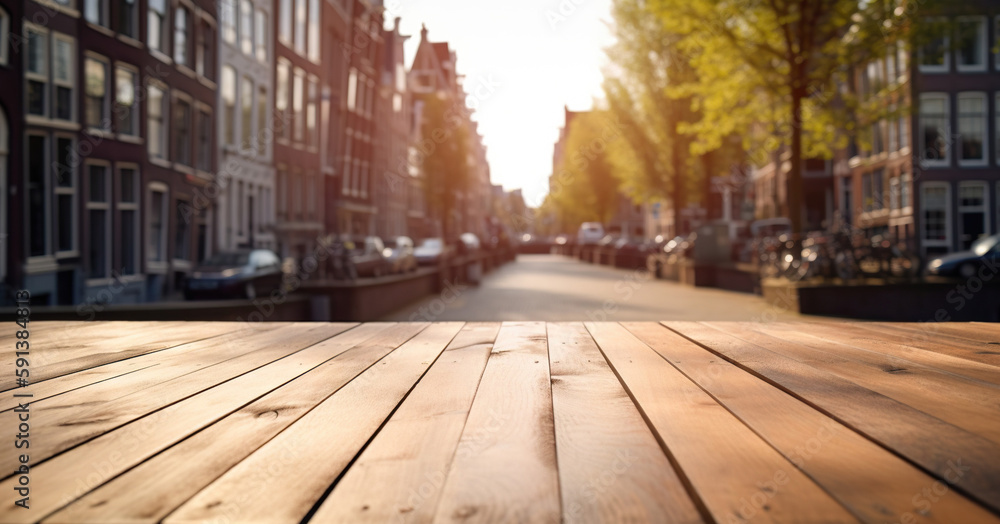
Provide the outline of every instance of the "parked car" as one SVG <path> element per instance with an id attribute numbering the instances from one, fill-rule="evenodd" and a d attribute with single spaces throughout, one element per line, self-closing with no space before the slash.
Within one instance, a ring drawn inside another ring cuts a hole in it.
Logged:
<path id="1" fill-rule="evenodd" d="M 445 252 L 445 245 L 443 239 L 439 238 L 428 238 L 423 240 L 415 247 L 414 252 L 415 257 L 419 265 L 437 265 L 443 259 Z"/>
<path id="2" fill-rule="evenodd" d="M 353 246 L 350 250 L 350 258 L 358 276 L 379 277 L 389 272 L 390 265 L 384 254 L 385 246 L 381 239 L 375 236 L 370 236 L 362 239 L 354 240 Z"/>
<path id="3" fill-rule="evenodd" d="M 414 252 L 414 245 L 412 239 L 405 236 L 401 236 L 390 240 L 385 241 L 385 248 L 383 253 L 389 264 L 391 273 L 403 273 L 417 270 L 417 261 Z"/>
<path id="4" fill-rule="evenodd" d="M 972 278 L 986 265 L 994 266 L 1000 263 L 1000 234 L 981 238 L 973 243 L 970 250 L 957 252 L 942 256 L 931 260 L 927 267 L 927 272 L 932 275 L 945 276 L 952 276 L 964 278 Z"/>
<path id="5" fill-rule="evenodd" d="M 458 248 L 462 253 L 467 254 L 477 252 L 481 247 L 481 241 L 475 234 L 468 232 L 460 235 L 459 238 Z"/>
<path id="6" fill-rule="evenodd" d="M 595 222 L 584 222 L 579 228 L 577 236 L 579 245 L 597 245 L 605 236 L 605 232 L 602 224 Z"/>
<path id="7" fill-rule="evenodd" d="M 281 288 L 284 276 L 281 259 L 272 251 L 261 249 L 218 253 L 207 259 L 196 267 L 185 283 L 184 295 L 186 299 L 209 298 L 245 298 L 253 300 L 260 295 L 266 295 Z"/>

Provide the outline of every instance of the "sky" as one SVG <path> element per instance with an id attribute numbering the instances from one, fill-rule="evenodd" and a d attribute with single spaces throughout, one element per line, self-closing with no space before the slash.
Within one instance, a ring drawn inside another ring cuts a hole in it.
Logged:
<path id="1" fill-rule="evenodd" d="M 508 0 L 501 2 L 478 0 L 385 0 L 387 25 L 397 16 L 401 17 L 401 33 L 411 36 L 406 48 L 407 65 L 411 63 L 420 39 L 421 24 L 426 24 L 431 42 L 447 41 L 456 53 L 458 73 L 465 75 L 466 92 L 479 91 L 483 96 L 469 101 L 469 105 L 477 108 L 476 117 L 487 148 L 493 183 L 503 185 L 505 189 L 523 189 L 526 202 L 533 207 L 540 204 L 548 190 L 548 177 L 552 171 L 552 153 L 564 116 L 564 105 L 575 111 L 591 109 L 595 98 L 602 98 L 602 66 L 608 62 L 604 50 L 615 41 L 608 26 L 611 20 L 611 0 Z"/>

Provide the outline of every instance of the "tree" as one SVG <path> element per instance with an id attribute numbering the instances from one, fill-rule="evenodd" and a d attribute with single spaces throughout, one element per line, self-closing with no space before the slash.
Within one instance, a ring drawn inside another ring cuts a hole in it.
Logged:
<path id="1" fill-rule="evenodd" d="M 613 173 L 608 148 L 615 141 L 620 139 L 621 129 L 607 111 L 595 110 L 580 114 L 572 121 L 568 133 L 564 159 L 555 176 L 556 185 L 551 196 L 560 223 L 570 230 L 587 221 L 609 222 L 617 208 L 620 182 Z"/>
<path id="2" fill-rule="evenodd" d="M 450 239 L 453 233 L 453 213 L 458 194 L 467 189 L 471 177 L 469 159 L 468 131 L 463 117 L 466 113 L 456 100 L 434 94 L 421 97 L 423 103 L 421 133 L 422 139 L 418 145 L 425 181 L 424 185 L 427 208 L 431 215 L 440 221 L 443 235 Z"/>
<path id="3" fill-rule="evenodd" d="M 853 67 L 885 52 L 886 44 L 904 37 L 906 10 L 896 9 L 892 0 L 821 0 L 653 0 L 658 17 L 669 31 L 682 36 L 677 44 L 697 73 L 692 80 L 672 89 L 674 97 L 693 96 L 700 119 L 682 129 L 696 138 L 691 148 L 697 152 L 718 148 L 728 136 L 744 136 L 744 149 L 771 154 L 787 145 L 790 163 L 787 192 L 789 215 L 795 233 L 803 230 L 803 200 L 802 177 L 804 157 L 832 157 L 833 150 L 843 145 L 846 138 L 836 132 L 849 113 L 843 93 L 839 88 Z"/>

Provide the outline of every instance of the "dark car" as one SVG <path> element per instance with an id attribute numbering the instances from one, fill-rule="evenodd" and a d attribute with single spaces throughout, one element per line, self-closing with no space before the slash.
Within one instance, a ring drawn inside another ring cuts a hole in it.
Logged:
<path id="1" fill-rule="evenodd" d="M 958 252 L 938 257 L 930 261 L 927 268 L 928 274 L 942 276 L 951 276 L 965 278 L 972 278 L 986 265 L 994 267 L 1000 263 L 1000 234 L 981 238 L 973 243 L 970 250 Z M 989 273 L 996 272 L 992 268 Z"/>
<path id="2" fill-rule="evenodd" d="M 392 272 L 397 273 L 405 273 L 417 270 L 417 262 L 414 253 L 414 247 L 413 242 L 409 237 L 401 236 L 394 239 L 386 240 L 384 254 L 390 266 Z"/>
<path id="3" fill-rule="evenodd" d="M 358 276 L 380 277 L 390 272 L 390 264 L 385 255 L 385 246 L 380 237 L 370 236 L 352 241 L 348 247 L 352 264 L 356 271 Z"/>
<path id="4" fill-rule="evenodd" d="M 437 265 L 445 256 L 446 250 L 446 246 L 441 238 L 426 238 L 419 243 L 413 251 L 419 265 Z"/>
<path id="5" fill-rule="evenodd" d="M 184 295 L 186 299 L 209 298 L 213 299 L 230 298 L 241 298 L 254 299 L 258 296 L 268 294 L 281 288 L 283 279 L 282 263 L 277 255 L 270 250 L 258 249 L 218 253 L 197 266 L 186 281 Z"/>

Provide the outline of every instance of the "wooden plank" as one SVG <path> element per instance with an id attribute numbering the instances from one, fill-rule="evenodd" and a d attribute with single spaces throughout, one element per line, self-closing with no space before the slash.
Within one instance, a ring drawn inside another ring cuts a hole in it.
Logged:
<path id="1" fill-rule="evenodd" d="M 31 323 L 29 343 L 30 383 L 34 384 L 49 379 L 82 370 L 183 344 L 211 338 L 237 330 L 239 326 L 232 323 L 193 322 L 180 329 L 162 329 L 167 323 L 140 323 L 135 325 L 125 322 L 108 322 L 99 324 L 64 323 L 64 327 L 52 327 L 41 329 Z M 0 360 L 0 391 L 6 391 L 17 387 L 15 375 L 15 359 Z M 156 337 L 149 337 L 151 332 L 159 333 Z M 10 345 L 13 349 L 13 340 Z"/>
<path id="2" fill-rule="evenodd" d="M 852 382 L 736 338 L 715 327 L 691 322 L 664 322 L 666 326 L 716 353 L 824 412 L 847 426 L 903 456 L 941 479 L 954 478 L 956 469 L 964 469 L 960 482 L 951 486 L 996 511 L 1000 509 L 1000 446 L 989 440 L 954 426 L 904 404 L 867 389 Z"/>
<path id="3" fill-rule="evenodd" d="M 894 343 L 903 344 L 925 350 L 937 352 L 994 366 L 1000 368 L 1000 351 L 997 351 L 993 345 L 987 345 L 983 348 L 973 347 L 962 341 L 937 334 L 932 330 L 935 323 L 925 323 L 930 326 L 927 330 L 905 329 L 872 323 L 852 323 L 849 329 L 856 330 L 864 330 L 875 334 L 883 339 Z"/>
<path id="4" fill-rule="evenodd" d="M 560 519 L 560 504 L 545 323 L 533 322 L 504 322 L 490 356 L 461 438 L 459 448 L 442 490 L 434 522 L 482 522 L 557 523 Z"/>
<path id="5" fill-rule="evenodd" d="M 660 440 L 661 445 L 680 469 L 680 473 L 696 496 L 701 508 L 716 522 L 847 522 L 857 521 L 848 511 L 719 403 L 620 325 L 607 323 L 586 323 L 587 327 L 611 366 Z"/>
<path id="6" fill-rule="evenodd" d="M 45 521 L 51 523 L 103 523 L 115 521 L 142 522 L 158 522 L 213 481 L 387 354 L 426 328 L 426 323 L 366 324 L 316 346 L 328 349 L 334 345 L 350 348 L 310 371 L 255 401 L 96 489 Z"/>
<path id="7" fill-rule="evenodd" d="M 935 338 L 941 337 L 948 341 L 978 347 L 985 345 L 1000 345 L 1000 334 L 994 330 L 986 329 L 985 324 L 965 323 L 928 322 L 914 323 L 898 323 L 872 322 L 873 326 L 897 330 L 904 330 L 929 335 Z"/>
<path id="8" fill-rule="evenodd" d="M 48 379 L 31 385 L 30 390 L 35 406 L 56 406 L 50 402 L 42 402 L 58 395 L 72 392 L 73 397 L 64 397 L 65 405 L 92 405 L 123 395 L 117 385 L 103 384 L 102 388 L 112 388 L 116 390 L 103 395 L 101 390 L 85 389 L 87 387 L 142 370 L 149 370 L 140 376 L 129 377 L 132 389 L 139 389 L 198 368 L 219 362 L 252 350 L 242 343 L 251 335 L 277 329 L 283 325 L 275 323 L 252 328 L 252 331 L 239 330 L 212 338 L 180 345 Z M 0 412 L 12 410 L 18 405 L 18 399 L 10 395 L 0 395 Z"/>
<path id="9" fill-rule="evenodd" d="M 231 413 L 252 401 L 303 374 L 347 349 L 357 341 L 358 336 L 349 333 L 345 337 L 349 343 L 341 344 L 334 339 L 327 344 L 318 344 L 245 374 L 146 416 L 32 468 L 32 480 L 41 488 L 32 493 L 30 510 L 10 505 L 0 505 L 0 522 L 13 523 L 34 522 L 104 482 Z M 7 478 L 0 486 L 11 493 L 16 483 L 16 478 Z M 372 326 L 365 328 L 367 337 L 381 328 Z"/>
<path id="10" fill-rule="evenodd" d="M 849 346 L 820 340 L 801 333 L 799 326 L 779 326 L 768 323 L 745 324 L 741 323 L 714 324 L 733 336 L 843 378 L 1000 444 L 1000 388 L 937 371 L 913 362 L 857 349 Z"/>
<path id="11" fill-rule="evenodd" d="M 304 323 L 291 325 L 242 339 L 245 344 L 240 350 L 247 352 L 231 359 L 171 377 L 155 376 L 163 371 L 158 368 L 144 370 L 88 388 L 91 399 L 96 391 L 101 391 L 103 400 L 85 409 L 80 403 L 81 395 L 71 394 L 58 396 L 33 406 L 32 428 L 31 455 L 36 464 L 49 457 L 185 398 L 280 359 L 349 329 L 353 324 L 318 324 Z M 17 457 L 13 454 L 0 455 L 0 472 L 12 472 L 17 469 Z M 139 390 L 134 389 L 134 381 L 149 380 L 145 376 L 152 374 L 157 383 Z"/>
<path id="12" fill-rule="evenodd" d="M 782 323 L 776 325 L 797 326 L 803 334 L 826 341 L 849 345 L 853 347 L 907 360 L 960 376 L 969 378 L 1000 386 L 1000 370 L 995 366 L 957 357 L 943 353 L 916 348 L 899 342 L 893 342 L 890 338 L 868 330 L 846 329 L 842 326 L 834 325 L 825 322 L 805 323 Z"/>
<path id="13" fill-rule="evenodd" d="M 429 522 L 433 516 L 439 495 L 454 455 L 480 380 L 500 327 L 499 323 L 466 325 L 422 379 L 339 482 L 311 519 L 312 522 L 376 523 L 393 522 Z"/>
<path id="14" fill-rule="evenodd" d="M 549 323 L 548 332 L 556 444 L 564 523 L 635 522 L 701 522 L 702 518 L 656 439 L 582 323 L 560 324 Z"/>
<path id="15" fill-rule="evenodd" d="M 307 515 L 431 365 L 462 327 L 462 323 L 441 323 L 432 325 L 367 370 L 216 480 L 166 518 L 164 522 L 200 522 L 219 519 L 239 522 L 298 523 Z"/>
<path id="16" fill-rule="evenodd" d="M 652 348 L 688 378 L 700 386 L 863 521 L 870 522 L 916 522 L 945 524 L 960 522 L 1000 523 L 999 519 L 980 506 L 952 490 L 937 494 L 932 499 L 926 496 L 924 490 L 936 484 L 935 478 L 838 422 L 738 367 L 655 323 L 623 323 L 627 329 Z"/>

